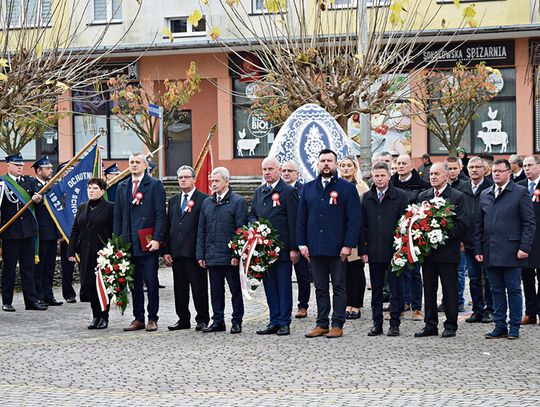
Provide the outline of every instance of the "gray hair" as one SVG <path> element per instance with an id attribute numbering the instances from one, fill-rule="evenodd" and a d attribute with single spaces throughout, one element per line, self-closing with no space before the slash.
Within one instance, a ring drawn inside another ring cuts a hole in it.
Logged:
<path id="1" fill-rule="evenodd" d="M 380 162 L 375 163 L 372 168 L 372 171 L 381 169 L 386 170 L 389 174 L 390 172 L 390 167 L 387 163 L 383 161 L 378 161 Z"/>
<path id="2" fill-rule="evenodd" d="M 143 153 L 139 152 L 134 152 L 132 153 L 131 153 L 129 158 L 131 159 L 133 157 L 141 157 L 144 161 L 146 164 L 147 160 L 146 162 L 146 157 Z"/>
<path id="3" fill-rule="evenodd" d="M 215 167 L 211 173 L 212 176 L 216 175 L 220 175 L 223 179 L 225 181 L 228 183 L 230 178 L 230 174 L 228 169 L 224 167 Z"/>
<path id="4" fill-rule="evenodd" d="M 514 154 L 510 156 L 508 160 L 511 164 L 517 164 L 520 168 L 523 167 L 523 162 L 522 158 L 518 155 L 516 154 Z"/>
<path id="5" fill-rule="evenodd" d="M 380 157 L 386 156 L 390 156 L 392 158 L 393 156 L 391 155 L 393 154 L 388 151 L 384 151 L 380 153 L 379 156 Z"/>
<path id="6" fill-rule="evenodd" d="M 483 163 L 481 164 L 484 164 L 484 160 L 483 160 L 479 157 L 475 157 L 477 156 L 470 158 L 468 163 L 476 162 L 479 161 Z"/>
<path id="7" fill-rule="evenodd" d="M 298 166 L 296 162 L 292 160 L 290 160 L 285 162 L 280 166 L 282 167 L 287 164 L 291 165 L 292 166 L 294 170 L 298 171 Z"/>
<path id="8" fill-rule="evenodd" d="M 190 171 L 192 177 L 195 178 L 196 176 L 196 174 L 194 170 L 191 166 L 185 165 L 183 165 L 179 167 L 177 171 L 177 176 L 179 176 L 181 171 L 187 170 Z"/>
<path id="9" fill-rule="evenodd" d="M 524 158 L 528 159 L 526 158 L 532 158 L 535 162 L 535 164 L 540 164 L 540 159 L 539 157 L 534 155 L 531 155 Z"/>

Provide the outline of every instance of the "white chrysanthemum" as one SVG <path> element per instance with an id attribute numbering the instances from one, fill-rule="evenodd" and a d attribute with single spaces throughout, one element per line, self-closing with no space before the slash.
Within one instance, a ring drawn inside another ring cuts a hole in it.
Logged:
<path id="1" fill-rule="evenodd" d="M 430 223 L 430 226 L 433 228 L 438 228 L 440 227 L 439 224 L 436 219 L 432 219 Z"/>
<path id="2" fill-rule="evenodd" d="M 407 261 L 403 258 L 395 258 L 394 261 L 395 264 L 400 267 L 404 267 L 406 265 Z"/>

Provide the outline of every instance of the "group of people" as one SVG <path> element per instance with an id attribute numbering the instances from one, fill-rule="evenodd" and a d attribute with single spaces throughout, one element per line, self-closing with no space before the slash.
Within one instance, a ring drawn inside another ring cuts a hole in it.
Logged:
<path id="1" fill-rule="evenodd" d="M 317 160 L 318 178 L 303 185 L 298 179 L 298 168 L 294 162 L 279 163 L 273 156 L 262 161 L 263 184 L 254 192 L 251 205 L 229 187 L 230 175 L 225 167 L 215 168 L 210 175 L 212 196 L 195 189 L 195 171 L 190 166 L 181 166 L 177 172 L 180 193 L 172 197 L 167 205 L 163 185 L 148 174 L 146 160 L 142 154 L 132 154 L 129 159 L 130 176 L 116 187 L 114 204 L 103 198 L 107 185 L 101 178 L 88 181 L 89 201 L 79 207 L 67 251 L 69 261 L 80 257 L 81 299 L 91 303 L 94 318 L 88 329 L 104 329 L 108 323 L 108 310 L 101 311 L 95 280 L 96 253 L 114 232 L 130 243 L 135 270 L 132 296 L 134 320 L 124 330 L 157 330 L 159 303 L 158 277 L 159 255 L 173 270 L 175 307 L 178 320 L 168 330 L 191 329 L 190 290 L 194 301 L 196 330 L 206 333 L 225 331 L 225 280 L 231 293 L 232 310 L 230 334 L 242 332 L 244 306 L 239 270 L 239 260 L 228 245 L 238 228 L 260 219 L 270 220 L 282 245 L 278 259 L 263 276 L 264 288 L 269 309 L 269 322 L 256 333 L 262 335 L 289 335 L 293 312 L 292 274 L 294 270 L 298 284 L 298 305 L 295 318 L 306 318 L 313 280 L 317 309 L 316 324 L 305 337 L 342 337 L 345 320 L 360 318 L 366 286 L 364 266 L 368 263 L 372 295 L 371 304 L 373 325 L 368 336 L 383 335 L 384 303 L 388 302 L 389 336 L 400 336 L 400 323 L 405 311 L 412 311 L 412 319 L 426 323 L 415 337 L 438 335 L 438 311 L 444 311 L 446 318 L 441 338 L 456 336 L 458 313 L 463 310 L 465 278 L 469 277 L 473 312 L 466 322 L 495 322 L 495 327 L 485 338 L 518 338 L 520 324 L 535 323 L 540 315 L 540 292 L 534 279 L 540 280 L 540 236 L 536 224 L 540 218 L 540 161 L 536 156 L 494 160 L 490 156 L 468 158 L 466 167 L 460 157 L 448 157 L 444 163 L 424 159 L 421 175 L 407 154 L 395 158 L 387 152 L 374 157 L 368 184 L 360 178 L 357 157 L 346 157 L 338 161 L 335 151 L 325 149 L 320 152 Z M 432 251 L 421 267 L 405 268 L 400 276 L 390 270 L 396 225 L 408 206 L 435 197 L 442 197 L 454 206 L 453 227 L 445 244 Z M 24 214 L 15 222 L 16 230 L 29 234 L 16 239 L 2 234 L 4 252 L 9 249 L 13 259 L 4 262 L 2 278 L 3 310 L 9 311 L 14 288 L 8 284 L 13 279 L 15 264 L 20 264 L 26 308 L 37 309 L 50 300 L 47 286 L 41 299 L 33 291 L 37 285 L 28 281 L 38 273 L 29 271 L 28 258 L 20 255 L 32 246 L 36 232 L 29 214 Z M 9 218 L 8 205 L 21 206 L 17 199 L 33 199 L 37 211 L 40 205 L 39 185 L 27 189 L 23 198 L 17 174 L 21 166 L 8 159 L 7 190 L 2 205 L 2 224 Z M 526 311 L 522 319 L 521 278 L 525 291 Z M 139 238 L 140 230 L 149 230 L 151 237 L 143 244 Z M 438 280 L 442 285 L 443 301 L 437 305 Z M 37 165 L 36 173 L 38 177 L 45 167 Z M 210 289 L 211 317 L 209 310 L 208 285 Z M 422 176 L 426 171 L 430 174 L 427 182 Z M 148 296 L 146 313 L 144 287 Z M 425 316 L 421 311 L 424 294 Z"/>

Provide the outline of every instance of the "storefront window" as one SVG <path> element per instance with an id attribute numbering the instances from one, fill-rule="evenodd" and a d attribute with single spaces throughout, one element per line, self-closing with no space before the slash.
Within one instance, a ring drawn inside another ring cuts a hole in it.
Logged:
<path id="1" fill-rule="evenodd" d="M 113 104 L 109 99 L 109 95 L 106 90 L 99 93 L 92 89 L 85 91 L 74 92 L 74 96 L 73 109 L 75 113 L 73 118 L 74 132 L 74 141 L 75 151 L 79 151 L 92 137 L 99 133 L 102 128 L 106 131 L 106 136 L 100 138 L 98 142 L 103 148 L 102 153 L 102 157 L 108 159 L 127 159 L 132 152 L 141 152 L 143 149 L 143 142 L 136 136 L 134 132 L 121 126 L 118 119 L 111 111 Z"/>
<path id="2" fill-rule="evenodd" d="M 465 148 L 468 153 L 477 154 L 486 151 L 496 154 L 511 154 L 516 152 L 516 98 L 515 69 L 510 68 L 506 69 L 499 69 L 502 75 L 503 81 L 497 85 L 501 88 L 497 96 L 492 99 L 478 110 L 476 119 L 470 124 L 466 130 L 460 147 Z M 448 153 L 447 149 L 431 133 L 429 136 L 429 150 L 430 154 L 436 154 L 444 155 Z"/>
<path id="3" fill-rule="evenodd" d="M 234 136 L 235 158 L 264 157 L 268 155 L 278 129 L 274 127 L 272 123 L 265 119 L 266 113 L 261 110 L 253 110 L 251 107 L 256 92 L 257 82 L 244 82 L 240 79 L 233 79 L 233 91 L 235 95 L 233 102 Z"/>

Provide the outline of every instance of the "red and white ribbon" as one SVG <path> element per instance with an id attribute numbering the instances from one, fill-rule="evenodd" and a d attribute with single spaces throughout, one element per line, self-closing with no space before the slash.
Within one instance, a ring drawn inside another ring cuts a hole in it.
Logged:
<path id="1" fill-rule="evenodd" d="M 239 269 L 239 273 L 242 291 L 244 295 L 247 299 L 252 299 L 251 295 L 255 292 L 251 287 L 247 274 L 251 264 L 251 260 L 253 253 L 258 245 L 262 244 L 265 238 L 259 233 L 249 229 L 249 234 L 246 240 L 246 243 L 242 249 L 240 257 Z M 245 253 L 247 256 L 245 262 L 243 258 Z"/>
<path id="2" fill-rule="evenodd" d="M 281 205 L 280 201 L 280 197 L 279 193 L 274 193 L 271 198 L 273 202 L 273 207 L 276 207 Z"/>
<path id="3" fill-rule="evenodd" d="M 536 189 L 533 194 L 532 201 L 535 202 L 540 202 L 540 190 L 538 189 Z"/>
<path id="4" fill-rule="evenodd" d="M 187 204 L 187 210 L 185 210 L 189 213 L 191 212 L 193 207 L 194 207 L 195 203 L 193 200 L 189 200 Z"/>
<path id="5" fill-rule="evenodd" d="M 141 192 L 137 192 L 135 195 L 134 200 L 133 198 L 132 204 L 136 205 L 140 205 L 144 195 Z"/>
<path id="6" fill-rule="evenodd" d="M 415 251 L 414 240 L 412 234 L 414 224 L 417 220 L 421 219 L 424 212 L 430 209 L 430 204 L 428 201 L 424 201 L 418 206 L 412 203 L 411 207 L 412 217 L 409 218 L 408 231 L 407 235 L 408 237 L 408 249 L 407 254 L 409 263 L 414 263 L 418 261 L 418 258 Z"/>
<path id="7" fill-rule="evenodd" d="M 333 191 L 331 192 L 330 193 L 330 197 L 329 204 L 332 205 L 337 205 L 337 201 L 338 193 L 337 191 Z"/>
<path id="8" fill-rule="evenodd" d="M 107 305 L 109 304 L 109 297 L 106 291 L 106 289 L 102 274 L 99 268 L 96 272 L 96 284 L 98 295 L 99 302 L 101 307 L 101 310 L 104 311 L 107 309 Z"/>

